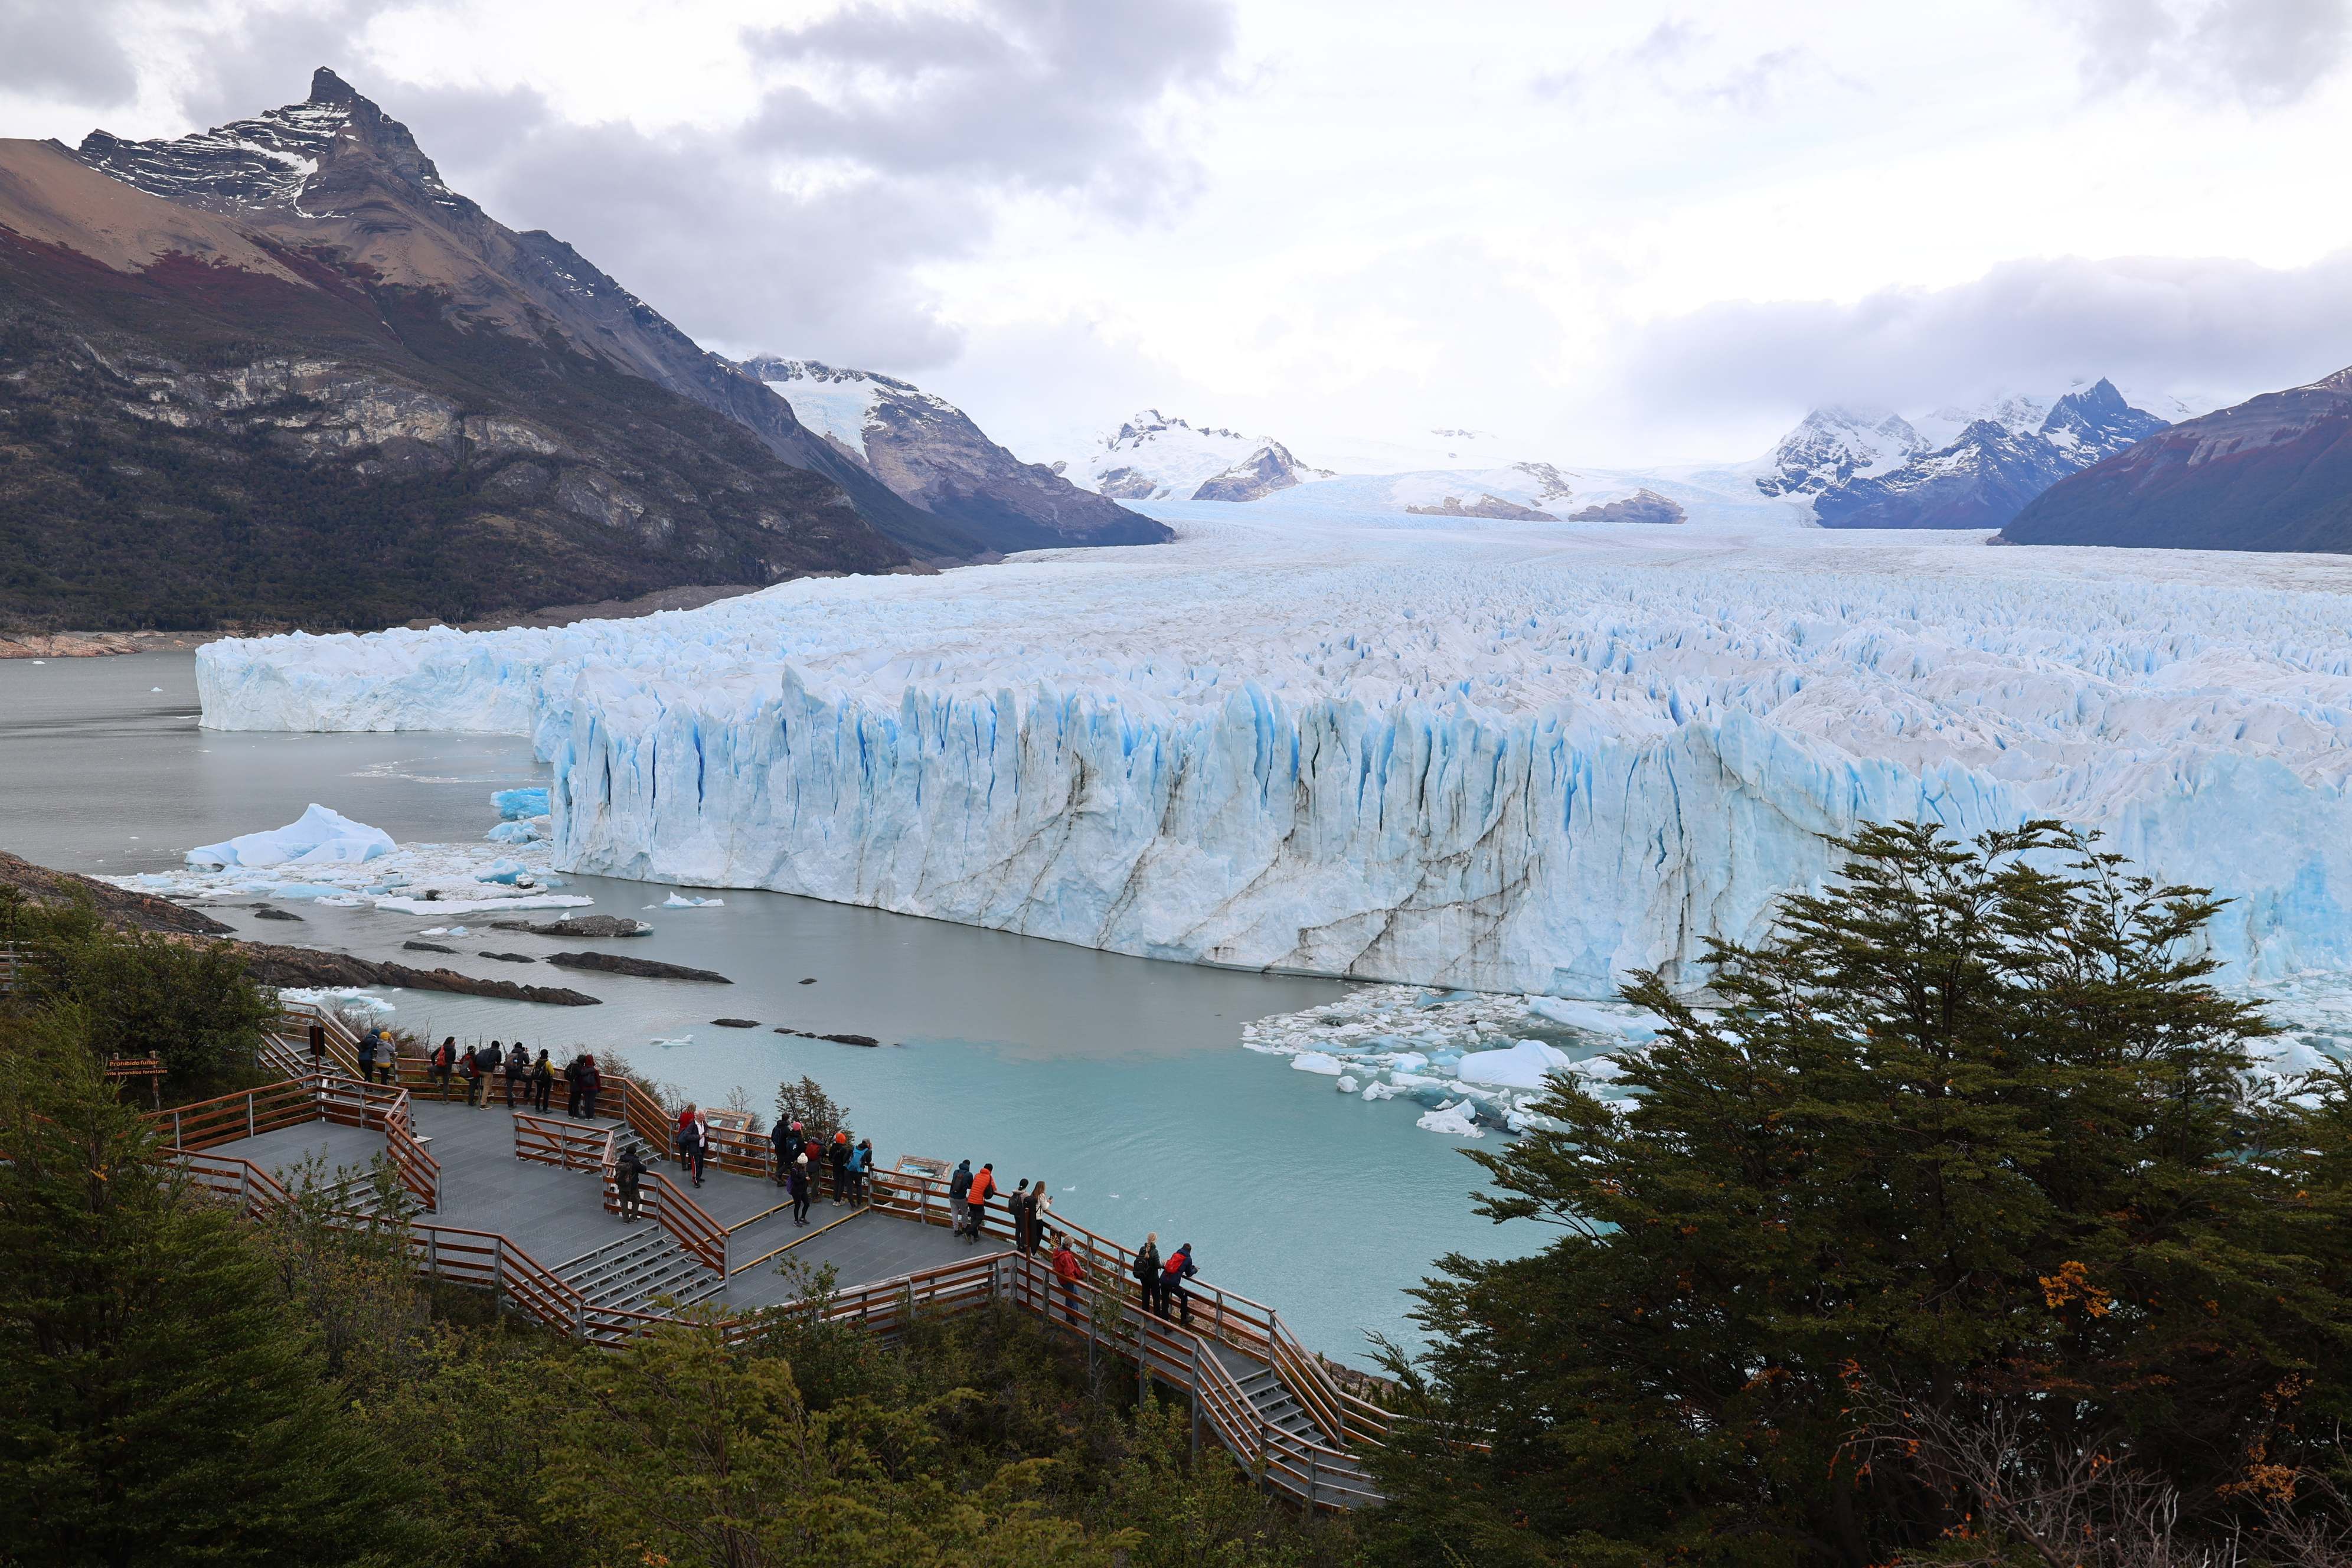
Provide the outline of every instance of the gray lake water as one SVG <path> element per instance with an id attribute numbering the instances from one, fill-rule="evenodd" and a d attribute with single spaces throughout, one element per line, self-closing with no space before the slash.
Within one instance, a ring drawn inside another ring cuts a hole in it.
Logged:
<path id="1" fill-rule="evenodd" d="M 1410 1100 L 1367 1105 L 1334 1092 L 1330 1081 L 1237 1047 L 1243 1023 L 1338 999 L 1342 984 L 1171 964 L 785 895 L 725 889 L 723 909 L 646 910 L 668 888 L 583 876 L 566 880 L 601 912 L 643 917 L 657 929 L 614 950 L 721 972 L 731 986 L 577 974 L 475 958 L 475 948 L 531 952 L 574 945 L 509 931 L 451 941 L 458 958 L 400 953 L 403 940 L 453 919 L 301 905 L 304 924 L 259 920 L 245 908 L 212 911 L 252 937 L 581 989 L 604 999 L 596 1008 L 559 1008 L 406 991 L 384 992 L 404 1027 L 610 1051 L 711 1105 L 740 1085 L 764 1109 L 781 1079 L 809 1074 L 845 1103 L 887 1164 L 902 1152 L 992 1161 L 1006 1182 L 1044 1178 L 1071 1219 L 1133 1244 L 1156 1230 L 1164 1250 L 1191 1240 L 1205 1278 L 1274 1305 L 1310 1345 L 1363 1364 L 1367 1330 L 1409 1339 L 1406 1291 L 1448 1250 L 1496 1256 L 1541 1244 L 1534 1226 L 1493 1226 L 1469 1211 L 1478 1172 L 1453 1140 L 1415 1129 Z M 455 734 L 251 734 L 200 731 L 192 656 L 158 654 L 100 659 L 0 662 L 0 848 L 58 868 L 112 875 L 176 868 L 186 847 L 292 821 L 313 800 L 409 842 L 471 843 L 493 823 L 488 791 L 546 779 L 523 740 Z M 773 1026 L 877 1037 L 891 1048 L 867 1049 L 776 1036 Z M 719 1016 L 759 1019 L 757 1031 L 711 1027 Z"/>

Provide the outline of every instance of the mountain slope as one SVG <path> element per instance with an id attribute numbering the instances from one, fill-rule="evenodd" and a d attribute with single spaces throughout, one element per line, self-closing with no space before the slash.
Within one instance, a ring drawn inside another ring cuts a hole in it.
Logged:
<path id="1" fill-rule="evenodd" d="M 2165 427 L 2165 420 L 2131 405 L 2111 383 L 2103 379 L 2053 400 L 2006 395 L 1978 410 L 1946 408 L 1912 421 L 1894 414 L 1859 414 L 1836 408 L 1815 410 L 1765 458 L 1755 484 L 1767 496 L 1811 496 L 1815 518 L 1824 527 L 1885 529 L 1998 529 L 2050 485 Z"/>
<path id="2" fill-rule="evenodd" d="M 843 488 L 864 517 L 919 554 L 959 558 L 982 552 L 981 542 L 903 500 L 801 426 L 787 405 L 726 361 L 703 350 L 666 318 L 551 234 L 509 230 L 447 185 L 405 127 L 322 67 L 306 101 L 179 139 L 130 142 L 100 131 L 87 136 L 75 155 L 101 173 L 174 203 L 236 218 L 257 234 L 390 288 L 428 292 L 455 321 L 530 339 L 551 338 L 738 421 L 785 462 L 823 475 Z"/>
<path id="3" fill-rule="evenodd" d="M 342 265 L 331 248 L 296 247 L 243 219 L 148 195 L 77 163 L 55 143 L 0 142 L 0 619 L 24 626 L 202 627 L 226 622 L 374 626 L 423 615 L 457 619 L 548 604 L 624 598 L 677 584 L 766 583 L 809 572 L 887 571 L 907 556 L 856 513 L 839 486 L 783 460 L 739 424 L 551 334 L 487 330 L 454 306 L 452 291 Z"/>
<path id="4" fill-rule="evenodd" d="M 1047 466 L 1024 463 L 987 437 L 961 409 L 902 380 L 765 354 L 740 363 L 740 368 L 786 401 L 802 425 L 872 474 L 901 498 L 972 533 L 990 548 L 1003 552 L 1060 546 L 1160 542 L 1173 536 L 1171 531 L 1101 496 L 1077 488 Z"/>
<path id="5" fill-rule="evenodd" d="M 2001 531 L 2002 542 L 2022 544 L 2094 544 L 2168 548 L 2352 552 L 2352 367 L 2309 384 L 2268 395 L 2176 425 L 2049 488 Z"/>

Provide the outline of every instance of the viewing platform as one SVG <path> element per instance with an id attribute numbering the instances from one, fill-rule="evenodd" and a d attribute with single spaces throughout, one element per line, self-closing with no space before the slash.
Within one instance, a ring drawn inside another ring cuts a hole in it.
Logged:
<path id="1" fill-rule="evenodd" d="M 200 1186 L 252 1212 L 286 1203 L 308 1183 L 356 1225 L 381 1215 L 377 1168 L 387 1161 L 404 1196 L 409 1242 L 421 1272 L 492 1289 L 504 1304 L 582 1343 L 615 1347 L 689 1309 L 718 1318 L 730 1339 L 756 1334 L 767 1311 L 819 1312 L 892 1336 L 917 1312 L 953 1313 L 1005 1301 L 1137 1367 L 1141 1386 L 1156 1379 L 1183 1391 L 1192 1403 L 1194 1439 L 1219 1442 L 1265 1485 L 1302 1504 L 1340 1510 L 1379 1500 L 1360 1453 L 1384 1439 L 1396 1417 L 1346 1389 L 1270 1308 L 1193 1279 L 1189 1324 L 1141 1310 L 1130 1250 L 1051 1210 L 1043 1221 L 1047 1242 L 1027 1255 L 1016 1249 L 1001 1200 L 986 1206 L 976 1240 L 954 1234 L 943 1162 L 911 1155 L 867 1174 L 866 1202 L 834 1203 L 828 1177 L 815 1173 L 807 1226 L 795 1226 L 767 1138 L 713 1128 L 704 1185 L 691 1186 L 670 1144 L 673 1116 L 640 1085 L 607 1078 L 595 1119 L 508 1109 L 494 1079 L 483 1107 L 466 1104 L 461 1086 L 445 1102 L 417 1060 L 403 1058 L 394 1085 L 361 1082 L 352 1038 L 331 1018 L 326 1070 L 316 1071 L 299 1037 L 312 1017 L 289 1014 L 264 1047 L 264 1062 L 284 1077 L 265 1087 L 152 1115 L 173 1157 Z M 639 1221 L 623 1219 L 613 1166 L 631 1143 L 645 1162 Z M 1065 1237 L 1086 1273 L 1074 1290 L 1052 1272 L 1052 1237 Z M 833 1281 L 821 1296 L 811 1284 L 828 1267 Z"/>

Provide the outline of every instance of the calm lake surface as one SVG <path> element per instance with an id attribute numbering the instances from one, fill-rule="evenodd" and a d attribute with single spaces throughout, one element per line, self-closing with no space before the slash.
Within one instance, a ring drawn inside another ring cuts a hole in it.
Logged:
<path id="1" fill-rule="evenodd" d="M 902 1152 L 992 1161 L 1005 1183 L 1043 1178 L 1071 1219 L 1133 1244 L 1157 1230 L 1164 1251 L 1191 1240 L 1205 1278 L 1275 1305 L 1308 1344 L 1363 1364 L 1367 1330 L 1410 1339 L 1405 1292 L 1448 1250 L 1491 1256 L 1530 1249 L 1546 1238 L 1535 1226 L 1493 1226 L 1469 1211 L 1478 1173 L 1451 1139 L 1416 1130 L 1410 1100 L 1363 1105 L 1318 1077 L 1237 1047 L 1243 1022 L 1339 999 L 1343 984 L 1171 964 L 785 895 L 724 889 L 725 908 L 654 910 L 670 887 L 582 876 L 564 889 L 594 898 L 593 911 L 649 920 L 653 936 L 596 946 L 721 972 L 731 986 L 580 974 L 477 958 L 477 949 L 537 953 L 581 944 L 484 929 L 490 916 L 458 917 L 484 939 L 444 938 L 461 956 L 401 954 L 404 939 L 453 920 L 296 904 L 305 923 L 259 921 L 248 908 L 212 910 L 256 939 L 452 967 L 469 973 L 570 986 L 604 998 L 596 1008 L 558 1008 L 407 991 L 385 992 L 404 1028 L 604 1050 L 712 1105 L 740 1085 L 764 1110 L 780 1080 L 808 1073 L 845 1103 L 886 1165 Z M 188 847 L 290 822 L 314 800 L 409 842 L 476 843 L 495 820 L 488 792 L 547 777 L 523 740 L 441 733 L 289 735 L 201 731 L 190 654 L 0 663 L 0 848 L 58 868 L 112 875 L 177 868 Z M 779 1037 L 774 1026 L 877 1037 L 890 1048 L 868 1049 Z M 712 1027 L 719 1016 L 758 1019 L 756 1031 Z"/>

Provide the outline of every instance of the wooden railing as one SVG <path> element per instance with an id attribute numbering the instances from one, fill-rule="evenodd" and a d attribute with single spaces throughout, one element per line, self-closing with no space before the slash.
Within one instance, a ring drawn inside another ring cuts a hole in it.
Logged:
<path id="1" fill-rule="evenodd" d="M 613 1130 L 577 1121 L 518 1110 L 513 1113 L 513 1149 L 516 1159 L 559 1166 L 566 1170 L 596 1171 L 609 1163 Z"/>
<path id="2" fill-rule="evenodd" d="M 1220 1287 L 1195 1280 L 1186 1282 L 1193 1319 L 1206 1334 L 1271 1365 L 1325 1436 L 1339 1444 L 1382 1442 L 1389 1431 L 1390 1414 L 1340 1388 L 1322 1363 L 1296 1339 L 1272 1309 Z M 947 1181 L 916 1173 L 897 1171 L 874 1173 L 872 1205 L 901 1216 L 940 1226 L 952 1224 Z M 1066 1235 L 1082 1265 L 1123 1281 L 1134 1280 L 1134 1251 L 1049 1210 L 1042 1222 L 1046 1229 Z M 984 1232 L 1010 1235 L 1010 1219 L 992 1201 L 982 1216 Z"/>
<path id="3" fill-rule="evenodd" d="M 267 1131 L 320 1119 L 320 1105 L 315 1086 L 306 1079 L 273 1084 L 151 1114 L 148 1119 L 161 1131 L 168 1131 L 172 1149 L 199 1151 L 222 1143 L 257 1136 Z"/>

